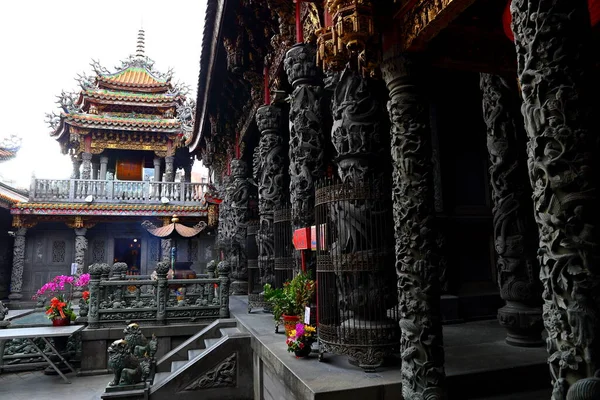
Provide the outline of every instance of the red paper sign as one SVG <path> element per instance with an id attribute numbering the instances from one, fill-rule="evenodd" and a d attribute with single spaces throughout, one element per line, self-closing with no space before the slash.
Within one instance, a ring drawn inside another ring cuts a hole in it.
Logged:
<path id="1" fill-rule="evenodd" d="M 310 228 L 302 228 L 294 231 L 293 238 L 293 243 L 296 250 L 305 250 L 309 249 L 309 245 L 311 237 Z"/>

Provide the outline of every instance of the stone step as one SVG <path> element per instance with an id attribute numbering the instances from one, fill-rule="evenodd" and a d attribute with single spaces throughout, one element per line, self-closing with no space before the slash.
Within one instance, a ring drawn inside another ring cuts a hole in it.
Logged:
<path id="1" fill-rule="evenodd" d="M 202 354 L 207 350 L 205 349 L 191 349 L 193 350 L 188 350 L 188 360 L 192 360 L 198 356 Z"/>
<path id="2" fill-rule="evenodd" d="M 220 331 L 223 337 L 228 336 L 233 336 L 242 333 L 237 327 L 233 327 L 229 328 L 221 328 Z"/>
<path id="3" fill-rule="evenodd" d="M 169 372 L 162 372 L 160 373 L 156 373 L 154 376 L 153 386 L 154 385 L 158 385 L 168 377 L 172 374 Z"/>
<path id="4" fill-rule="evenodd" d="M 205 339 L 204 341 L 206 345 L 206 349 L 210 348 L 211 347 L 220 341 L 223 338 L 207 338 L 209 339 Z"/>
<path id="5" fill-rule="evenodd" d="M 184 366 L 190 361 L 188 360 L 184 361 L 175 361 L 171 363 L 171 372 L 173 373 L 177 371 Z"/>

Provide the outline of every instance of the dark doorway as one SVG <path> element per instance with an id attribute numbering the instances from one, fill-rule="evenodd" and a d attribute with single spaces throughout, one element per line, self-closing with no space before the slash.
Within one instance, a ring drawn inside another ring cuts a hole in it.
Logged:
<path id="1" fill-rule="evenodd" d="M 137 238 L 115 238 L 114 253 L 114 262 L 125 262 L 128 266 L 128 274 L 133 275 L 139 275 L 141 268 L 141 239 Z"/>

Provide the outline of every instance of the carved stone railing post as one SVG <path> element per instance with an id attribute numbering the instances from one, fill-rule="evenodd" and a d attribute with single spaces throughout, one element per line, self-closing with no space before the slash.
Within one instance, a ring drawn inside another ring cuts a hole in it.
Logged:
<path id="1" fill-rule="evenodd" d="M 290 132 L 289 147 L 290 201 L 292 208 L 292 230 L 304 227 L 309 227 L 314 224 L 315 188 L 315 182 L 324 176 L 325 169 L 324 162 L 324 136 L 322 122 L 322 106 L 323 92 L 321 75 L 316 65 L 316 49 L 310 44 L 296 44 L 287 52 L 284 63 L 289 82 L 294 89 L 291 98 L 289 121 Z"/>
<path id="2" fill-rule="evenodd" d="M 208 276 L 208 278 L 212 279 L 215 278 L 215 274 L 216 266 L 217 265 L 215 260 L 212 260 L 207 263 L 206 271 Z"/>
<path id="3" fill-rule="evenodd" d="M 391 150 L 394 171 L 393 175 L 392 192 L 396 248 L 396 271 L 398 279 L 401 335 L 400 351 L 403 355 L 402 366 L 402 388 L 404 399 L 409 400 L 428 397 L 439 399 L 446 399 L 445 388 L 444 355 L 440 308 L 440 289 L 436 240 L 437 236 L 434 228 L 434 200 L 430 140 L 429 116 L 426 100 L 421 95 L 414 76 L 417 67 L 410 60 L 395 52 L 391 52 L 382 66 L 383 76 L 389 90 L 388 110 L 391 122 Z"/>
<path id="4" fill-rule="evenodd" d="M 111 266 L 107 263 L 100 263 L 101 269 L 101 274 L 100 281 L 109 280 L 111 270 Z M 102 287 L 101 285 L 100 290 L 100 302 L 107 300 L 108 296 L 109 292 L 108 294 L 109 289 L 106 287 Z"/>
<path id="5" fill-rule="evenodd" d="M 26 238 L 27 228 L 19 228 L 15 233 L 13 249 L 13 265 L 12 269 L 9 299 L 12 300 L 20 300 L 22 297 L 21 289 L 22 290 L 25 255 Z"/>
<path id="6" fill-rule="evenodd" d="M 285 158 L 283 141 L 281 135 L 281 109 L 275 106 L 264 106 L 257 109 L 256 120 L 261 135 L 259 144 L 254 153 L 254 174 L 258 185 L 259 205 L 259 217 L 260 223 L 258 232 L 256 236 L 259 249 L 258 263 L 262 277 L 262 284 L 269 283 L 274 283 L 274 230 L 273 221 L 275 208 L 283 204 Z"/>
<path id="7" fill-rule="evenodd" d="M 105 264 L 93 264 L 89 266 L 90 279 L 89 284 L 90 297 L 89 302 L 88 325 L 89 329 L 95 329 L 99 327 L 99 305 L 101 301 L 100 285 L 101 279 L 104 269 Z"/>
<path id="8" fill-rule="evenodd" d="M 81 179 L 83 179 L 87 180 L 91 179 L 92 167 L 91 163 L 92 155 L 91 153 L 83 152 L 82 154 L 81 152 L 82 160 L 82 164 Z"/>
<path id="9" fill-rule="evenodd" d="M 156 295 L 157 313 L 156 320 L 158 325 L 162 325 L 166 324 L 166 306 L 169 294 L 168 289 L 167 274 L 169 270 L 170 266 L 167 262 L 162 261 L 157 263 L 156 271 L 157 275 L 157 286 Z"/>
<path id="10" fill-rule="evenodd" d="M 578 380 L 592 377 L 600 367 L 600 275 L 598 271 L 600 259 L 598 177 L 598 135 L 595 124 L 598 119 L 591 113 L 597 113 L 591 28 L 587 0 L 520 0 L 511 2 L 512 26 L 515 38 L 519 79 L 523 103 L 521 107 L 529 140 L 527 147 L 529 176 L 532 187 L 535 216 L 539 232 L 539 245 L 538 254 L 541 270 L 544 325 L 548 333 L 547 344 L 551 376 L 553 381 L 553 400 L 584 398 L 572 394 L 570 389 Z"/>
<path id="11" fill-rule="evenodd" d="M 219 301 L 220 307 L 220 318 L 229 318 L 230 315 L 229 310 L 229 292 L 230 280 L 229 276 L 231 269 L 228 262 L 224 260 L 224 261 L 219 262 L 217 269 L 220 282 L 220 297 Z"/>
<path id="12" fill-rule="evenodd" d="M 508 303 L 498 311 L 499 323 L 508 330 L 506 343 L 518 346 L 538 346 L 543 344 L 541 333 L 542 328 L 541 289 L 539 282 L 539 264 L 536 257 L 537 249 L 537 231 L 531 209 L 530 193 L 525 160 L 525 133 L 522 127 L 523 120 L 519 110 L 520 102 L 516 84 L 498 76 L 486 74 L 480 74 L 480 85 L 483 95 L 483 113 L 487 128 L 487 144 L 491 163 L 490 172 L 493 204 L 495 247 L 498 258 L 497 264 L 500 295 Z"/>

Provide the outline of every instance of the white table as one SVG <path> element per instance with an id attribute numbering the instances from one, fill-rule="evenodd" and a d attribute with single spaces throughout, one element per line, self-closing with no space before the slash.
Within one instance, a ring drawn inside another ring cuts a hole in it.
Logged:
<path id="1" fill-rule="evenodd" d="M 38 350 L 41 355 L 49 364 L 63 379 L 67 383 L 71 383 L 55 364 L 35 343 L 33 339 L 37 338 L 41 338 L 51 350 L 52 353 L 57 355 L 62 362 L 73 372 L 76 372 L 74 368 L 63 358 L 47 339 L 51 337 L 60 337 L 69 336 L 84 329 L 86 325 L 68 325 L 70 326 L 56 327 L 49 327 L 13 328 L 0 329 L 0 340 L 22 339 L 26 339 Z"/>

